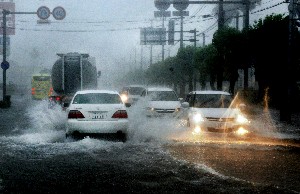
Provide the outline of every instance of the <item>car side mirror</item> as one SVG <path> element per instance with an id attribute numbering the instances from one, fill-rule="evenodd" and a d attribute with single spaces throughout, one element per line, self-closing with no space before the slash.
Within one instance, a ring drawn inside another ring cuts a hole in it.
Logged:
<path id="1" fill-rule="evenodd" d="M 182 105 L 183 108 L 188 108 L 189 107 L 189 103 L 187 102 L 183 102 Z"/>
<path id="2" fill-rule="evenodd" d="M 125 103 L 126 108 L 127 107 L 131 107 L 131 103 Z"/>

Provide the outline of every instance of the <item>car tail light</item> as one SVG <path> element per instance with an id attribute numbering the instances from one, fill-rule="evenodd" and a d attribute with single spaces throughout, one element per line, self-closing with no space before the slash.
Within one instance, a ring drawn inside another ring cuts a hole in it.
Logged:
<path id="1" fill-rule="evenodd" d="M 113 115 L 112 118 L 128 118 L 127 111 L 125 110 L 120 110 L 116 111 Z"/>
<path id="2" fill-rule="evenodd" d="M 49 91 L 48 96 L 51 96 L 53 93 L 53 88 L 51 87 Z"/>
<path id="3" fill-rule="evenodd" d="M 32 88 L 31 91 L 32 95 L 36 94 L 35 93 L 35 88 Z"/>
<path id="4" fill-rule="evenodd" d="M 84 116 L 80 111 L 76 110 L 70 110 L 68 115 L 68 119 L 73 119 L 86 118 Z"/>

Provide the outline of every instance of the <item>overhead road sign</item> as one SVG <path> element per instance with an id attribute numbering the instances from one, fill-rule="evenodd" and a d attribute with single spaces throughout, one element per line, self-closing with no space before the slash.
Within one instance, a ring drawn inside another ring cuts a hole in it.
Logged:
<path id="1" fill-rule="evenodd" d="M 171 17 L 171 11 L 154 11 L 154 17 Z"/>
<path id="2" fill-rule="evenodd" d="M 42 7 L 39 7 L 37 11 L 37 15 L 40 19 L 45 20 L 49 18 L 51 13 L 49 8 L 45 6 L 40 6 Z"/>
<path id="3" fill-rule="evenodd" d="M 173 16 L 189 16 L 189 11 L 174 11 L 172 12 Z"/>
<path id="4" fill-rule="evenodd" d="M 57 20 L 63 20 L 66 16 L 66 12 L 64 8 L 60 6 L 56 7 L 55 7 L 52 12 L 53 17 Z"/>
<path id="5" fill-rule="evenodd" d="M 151 28 L 142 28 L 140 32 L 140 44 L 143 45 L 165 45 L 166 43 L 166 28 L 155 28 L 149 27 Z"/>

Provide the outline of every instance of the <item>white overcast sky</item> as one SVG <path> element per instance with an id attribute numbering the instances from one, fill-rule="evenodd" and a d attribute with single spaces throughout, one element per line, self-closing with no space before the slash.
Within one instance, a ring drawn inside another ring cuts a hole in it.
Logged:
<path id="1" fill-rule="evenodd" d="M 140 28 L 151 26 L 151 19 L 154 27 L 160 27 L 162 22 L 158 19 L 154 17 L 154 11 L 158 10 L 154 7 L 154 0 L 14 0 L 16 7 L 16 11 L 34 12 L 41 6 L 45 6 L 49 7 L 51 11 L 57 6 L 63 6 L 67 13 L 66 19 L 59 21 L 50 16 L 51 24 L 37 24 L 38 17 L 35 15 L 15 15 L 16 34 L 11 36 L 10 55 L 8 59 L 16 62 L 20 65 L 32 65 L 50 67 L 54 63 L 57 58 L 56 53 L 77 52 L 88 53 L 96 59 L 98 69 L 110 71 L 124 69 L 128 70 L 135 65 L 140 67 L 141 59 L 140 32 Z M 186 10 L 190 12 L 190 16 L 185 21 L 184 30 L 196 29 L 200 32 L 206 31 L 206 43 L 210 43 L 213 34 L 217 28 L 217 18 L 203 19 L 201 15 L 212 14 L 213 5 L 190 5 Z M 279 6 L 259 12 L 250 15 L 250 26 L 253 21 L 273 12 L 276 13 L 287 13 L 287 4 L 281 4 Z M 282 0 L 263 0 L 253 11 L 268 7 L 276 4 L 282 2 Z M 179 44 L 173 46 L 165 45 L 165 56 L 176 54 Z M 149 63 L 149 46 L 143 46 L 143 63 L 145 68 Z M 153 58 L 154 62 L 161 59 L 161 46 L 153 46 Z M 202 37 L 198 37 L 199 41 L 198 44 L 202 46 Z M 168 10 L 172 11 L 175 9 L 171 6 Z M 179 25 L 176 25 L 175 30 L 179 30 Z M 189 34 L 184 34 L 187 39 Z M 194 44 L 189 42 L 184 42 L 187 44 Z"/>

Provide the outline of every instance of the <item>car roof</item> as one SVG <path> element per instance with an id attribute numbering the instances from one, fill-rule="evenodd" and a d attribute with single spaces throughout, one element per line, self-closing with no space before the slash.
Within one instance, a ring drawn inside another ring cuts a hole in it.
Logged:
<path id="1" fill-rule="evenodd" d="M 194 93 L 199 94 L 215 94 L 228 95 L 232 95 L 230 93 L 223 91 L 208 90 L 203 90 L 205 91 L 193 91 L 188 94 L 196 94 Z"/>
<path id="2" fill-rule="evenodd" d="M 140 87 L 145 88 L 145 86 L 143 85 L 128 85 L 123 87 L 124 88 L 129 88 L 136 87 Z"/>
<path id="3" fill-rule="evenodd" d="M 116 91 L 112 90 L 84 90 L 80 91 L 77 91 L 76 94 L 81 94 L 96 93 L 101 93 L 116 94 L 120 94 Z"/>
<path id="4" fill-rule="evenodd" d="M 150 87 L 146 90 L 151 91 L 173 91 L 173 89 L 166 87 Z"/>

